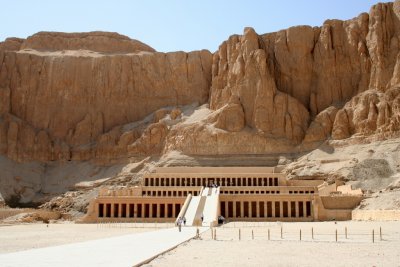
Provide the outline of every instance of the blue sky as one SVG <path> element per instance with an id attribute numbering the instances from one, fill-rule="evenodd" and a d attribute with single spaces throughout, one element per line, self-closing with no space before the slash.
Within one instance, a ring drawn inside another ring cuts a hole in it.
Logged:
<path id="1" fill-rule="evenodd" d="M 288 0 L 272 1 L 206 0 L 202 1 L 164 0 L 131 1 L 73 0 L 67 1 L 43 0 L 39 1 L 27 0 L 1 0 L 2 12 L 0 19 L 0 42 L 8 37 L 26 37 L 40 31 L 84 32 L 97 30 L 117 32 L 142 41 L 161 52 L 182 50 L 187 51 L 203 49 L 216 50 L 221 43 L 233 34 L 241 34 L 244 27 L 251 26 L 260 34 L 275 31 L 297 25 L 306 25 L 319 26 L 327 19 L 350 19 L 363 12 L 368 12 L 371 6 L 379 2 L 371 0 Z"/>

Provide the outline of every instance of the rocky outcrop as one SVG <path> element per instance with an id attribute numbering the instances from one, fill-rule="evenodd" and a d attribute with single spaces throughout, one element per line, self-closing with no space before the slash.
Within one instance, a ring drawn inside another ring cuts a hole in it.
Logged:
<path id="1" fill-rule="evenodd" d="M 262 134 L 258 134 L 248 128 L 244 128 L 243 130 L 238 132 L 219 129 L 207 123 L 202 122 L 189 125 L 180 125 L 170 131 L 166 138 L 163 154 L 167 152 L 176 150 L 188 155 L 223 155 L 227 157 L 231 155 L 261 154 L 270 153 L 287 153 L 295 149 L 293 145 L 285 139 L 269 138 Z"/>
<path id="2" fill-rule="evenodd" d="M 400 7 L 400 1 L 394 1 L 394 3 L 378 4 L 371 8 L 369 19 L 369 30 L 366 38 L 368 50 L 371 61 L 371 71 L 370 88 L 373 89 L 384 90 L 394 85 L 390 80 L 397 80 L 394 70 L 396 65 L 400 50 Z"/>
<path id="3" fill-rule="evenodd" d="M 339 110 L 336 117 L 333 125 L 332 136 L 335 139 L 345 139 L 355 134 L 368 135 L 377 133 L 396 132 L 400 130 L 400 88 L 396 87 L 383 92 L 376 90 L 369 90 L 356 96 L 345 105 L 343 109 Z"/>
<path id="4" fill-rule="evenodd" d="M 380 92 L 391 91 L 400 81 L 399 45 L 400 21 L 400 0 L 393 3 L 377 4 L 371 8 L 370 14 L 364 13 L 349 21 L 327 20 L 322 27 L 299 26 L 273 33 L 258 35 L 251 29 L 247 28 L 242 36 L 234 35 L 221 45 L 218 51 L 214 55 L 210 107 L 215 110 L 228 103 L 231 95 L 237 95 L 243 105 L 247 126 L 275 138 L 286 138 L 290 141 L 308 143 L 322 141 L 330 138 L 332 130 L 334 138 L 346 138 L 355 133 L 373 134 L 378 127 L 375 122 L 379 112 L 374 99 L 370 107 L 363 108 L 355 118 L 349 118 L 349 114 L 355 106 L 354 100 L 343 110 L 337 110 L 355 96 L 370 89 Z M 379 131 L 397 131 L 392 121 L 389 127 L 381 127 Z M 369 121 L 364 121 L 365 110 L 370 110 Z"/>
<path id="5" fill-rule="evenodd" d="M 0 51 L 16 51 L 20 50 L 22 44 L 24 40 L 25 39 L 17 38 L 7 38 L 4 42 L 0 42 Z"/>
<path id="6" fill-rule="evenodd" d="M 43 132 L 38 140 L 36 137 L 41 131 L 45 132 L 52 148 L 58 143 L 70 151 L 86 151 L 97 138 L 115 127 L 140 120 L 162 107 L 184 105 L 195 102 L 206 103 L 211 80 L 211 53 L 205 50 L 187 53 L 181 52 L 165 53 L 149 52 L 153 50 L 139 45 L 136 42 L 116 34 L 93 33 L 82 34 L 39 33 L 24 41 L 21 47 L 31 49 L 15 51 L 0 50 L 0 114 L 3 118 L 0 122 L 2 131 L 9 132 L 10 139 L 1 135 L 2 147 L 9 146 L 7 155 L 16 160 L 35 159 L 23 151 L 38 145 L 39 139 L 43 142 Z M 60 48 L 67 49 L 91 49 L 103 52 L 124 52 L 124 54 L 107 54 L 89 53 L 78 51 L 72 52 L 52 51 Z M 19 120 L 19 126 L 11 126 L 7 114 Z M 24 128 L 30 128 L 30 138 L 22 136 Z M 54 159 L 53 148 L 48 151 L 47 160 Z M 133 53 L 139 49 L 147 52 Z M 14 145 L 21 147 L 14 151 Z"/>
<path id="7" fill-rule="evenodd" d="M 328 139 L 331 135 L 332 130 L 333 126 L 338 110 L 335 106 L 331 106 L 319 113 L 312 122 L 309 127 L 304 138 L 303 143 L 310 143 Z"/>
<path id="8" fill-rule="evenodd" d="M 137 40 L 130 39 L 129 37 L 116 33 L 106 32 L 71 33 L 51 32 L 39 32 L 27 38 L 22 44 L 21 49 L 31 49 L 41 51 L 52 51 L 75 50 L 87 50 L 104 53 L 133 53 L 141 51 L 151 52 L 155 52 L 155 50 L 149 46 Z"/>
<path id="9" fill-rule="evenodd" d="M 246 28 L 243 36 L 233 36 L 221 45 L 218 53 L 214 54 L 213 67 L 213 78 L 211 91 L 210 106 L 213 109 L 219 109 L 228 102 L 233 94 L 239 98 L 243 108 L 246 125 L 260 132 L 267 136 L 272 136 L 276 138 L 286 138 L 290 141 L 301 142 L 308 125 L 309 113 L 305 107 L 297 100 L 288 94 L 278 91 L 273 75 L 267 63 L 268 57 L 262 45 L 262 41 L 252 28 Z"/>
<path id="10" fill-rule="evenodd" d="M 232 132 L 237 132 L 241 131 L 244 127 L 245 125 L 245 121 L 243 108 L 237 96 L 231 96 L 231 98 L 228 104 L 222 108 L 218 115 L 217 121 L 216 122 L 215 127 L 226 130 Z"/>
<path id="11" fill-rule="evenodd" d="M 164 145 L 164 141 L 168 131 L 167 125 L 161 122 L 153 124 L 149 126 L 137 140 L 132 144 L 128 146 L 128 153 L 132 155 L 143 155 L 160 154 L 162 150 Z"/>
<path id="12" fill-rule="evenodd" d="M 0 152 L 15 160 L 84 160 L 97 159 L 106 161 L 140 155 L 152 155 L 174 150 L 189 154 L 238 154 L 287 153 L 307 150 L 328 139 L 340 139 L 399 131 L 398 89 L 400 82 L 400 0 L 393 3 L 377 4 L 367 13 L 346 21 L 328 20 L 320 27 L 298 26 L 276 32 L 259 35 L 251 28 L 245 28 L 243 35 L 233 35 L 213 54 L 207 51 L 159 53 L 146 44 L 115 33 L 96 32 L 86 33 L 63 33 L 41 32 L 26 39 L 10 38 L 0 44 Z M 205 114 L 201 120 L 181 108 L 192 103 L 209 104 L 209 109 L 198 109 Z"/>

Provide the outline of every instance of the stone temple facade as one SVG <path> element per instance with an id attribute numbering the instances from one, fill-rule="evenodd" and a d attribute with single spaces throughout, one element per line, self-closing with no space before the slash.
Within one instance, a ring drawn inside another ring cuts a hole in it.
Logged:
<path id="1" fill-rule="evenodd" d="M 88 211 L 82 222 L 172 222 L 181 217 L 185 217 L 188 225 L 217 225 L 219 215 L 229 221 L 307 221 L 346 220 L 351 219 L 351 212 L 360 202 L 363 196 L 361 190 L 352 190 L 350 186 L 342 185 L 340 183 L 328 184 L 322 180 L 289 180 L 275 167 L 164 167 L 144 176 L 141 185 L 133 187 L 120 189 L 104 188 L 100 190 L 98 197 L 92 200 L 89 206 Z"/>

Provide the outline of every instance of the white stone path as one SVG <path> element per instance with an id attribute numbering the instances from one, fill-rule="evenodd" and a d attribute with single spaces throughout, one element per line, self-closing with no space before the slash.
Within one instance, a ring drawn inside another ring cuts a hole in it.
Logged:
<path id="1" fill-rule="evenodd" d="M 28 266 L 32 267 L 37 266 L 43 267 L 64 266 L 72 267 L 83 266 L 89 267 L 90 266 L 115 266 L 133 266 L 143 262 L 172 248 L 194 237 L 196 233 L 196 227 L 183 227 L 180 233 L 176 227 L 150 232 L 139 233 L 115 237 L 50 247 L 34 249 L 23 251 L 4 254 L 0 254 L 0 266 L 5 267 Z M 206 231 L 208 228 L 201 228 L 200 233 Z"/>

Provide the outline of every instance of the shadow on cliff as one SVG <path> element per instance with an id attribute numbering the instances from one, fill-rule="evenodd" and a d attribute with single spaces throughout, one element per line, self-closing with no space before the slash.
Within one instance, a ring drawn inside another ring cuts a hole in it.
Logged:
<path id="1" fill-rule="evenodd" d="M 11 207 L 36 207 L 47 201 L 51 198 L 69 191 L 74 191 L 82 189 L 91 189 L 110 179 L 117 177 L 122 171 L 126 164 L 118 164 L 111 166 L 98 166 L 88 162 L 77 162 L 73 161 L 67 162 L 57 162 L 46 164 L 35 162 L 29 162 L 19 163 L 0 155 L 0 169 L 2 170 L 0 182 L 0 194 L 4 199 L 7 205 Z"/>
<path id="2" fill-rule="evenodd" d="M 330 145 L 326 142 L 325 142 L 321 144 L 317 149 L 321 150 L 328 154 L 333 154 L 335 150 L 333 146 Z"/>

